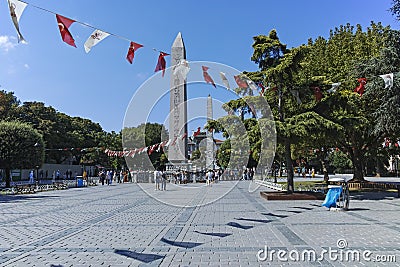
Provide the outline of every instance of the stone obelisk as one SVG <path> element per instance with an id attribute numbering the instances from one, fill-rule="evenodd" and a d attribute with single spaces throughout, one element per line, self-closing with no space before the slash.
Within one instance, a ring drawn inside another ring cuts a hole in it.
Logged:
<path id="1" fill-rule="evenodd" d="M 214 169 L 214 147 L 213 130 L 211 129 L 206 132 L 206 169 Z M 207 122 L 213 119 L 212 99 L 213 98 L 209 95 L 208 94 L 207 103 Z"/>
<path id="2" fill-rule="evenodd" d="M 176 140 L 175 145 L 170 146 L 168 149 L 168 160 L 172 163 L 187 163 L 188 153 L 187 145 L 188 141 L 187 136 L 187 95 L 186 78 L 171 70 L 170 99 L 169 135 L 169 140 Z M 179 32 L 173 43 L 171 50 L 171 66 L 177 66 L 181 61 L 186 59 L 186 52 L 181 33 Z M 185 136 L 183 141 L 181 136 Z"/>

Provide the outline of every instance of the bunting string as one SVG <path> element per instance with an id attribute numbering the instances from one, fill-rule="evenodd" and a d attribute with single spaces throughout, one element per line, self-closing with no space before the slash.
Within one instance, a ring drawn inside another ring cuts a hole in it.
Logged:
<path id="1" fill-rule="evenodd" d="M 122 151 L 118 151 L 114 150 L 106 149 L 103 151 L 110 157 L 129 157 L 134 158 L 136 154 L 141 154 L 145 153 L 149 155 L 150 155 L 155 151 L 160 152 L 162 148 L 166 148 L 170 146 L 175 146 L 178 141 L 183 140 L 187 137 L 187 133 L 184 133 L 183 135 L 177 136 L 173 139 L 170 139 L 162 142 L 145 147 L 132 149 L 125 149 Z"/>
<path id="2" fill-rule="evenodd" d="M 10 15 L 17 32 L 19 42 L 26 42 L 20 30 L 19 21 L 26 7 L 29 6 L 48 13 L 55 15 L 63 41 L 72 46 L 76 47 L 75 42 L 68 28 L 75 22 L 83 26 L 94 29 L 94 31 L 83 45 L 85 50 L 88 54 L 92 47 L 96 45 L 107 37 L 112 36 L 120 39 L 129 42 L 128 52 L 126 56 L 127 61 L 132 65 L 136 50 L 144 46 L 125 37 L 111 32 L 105 31 L 87 23 L 70 19 L 62 16 L 48 9 L 19 0 L 7 0 L 10 11 Z M 264 95 L 266 89 L 275 89 L 264 86 L 262 82 L 255 83 L 245 75 L 241 74 L 233 76 L 236 83 L 239 87 L 247 90 L 248 95 L 254 95 L 252 91 L 259 91 L 259 95 Z M 155 72 L 161 71 L 163 78 L 166 68 L 166 61 L 164 57 L 169 56 L 170 54 L 155 48 L 151 49 L 158 53 L 158 57 Z M 367 78 L 358 78 L 359 85 L 353 90 L 362 97 L 367 83 Z M 385 88 L 390 88 L 394 85 L 393 77 L 393 73 L 378 75 L 384 80 Z M 209 67 L 202 66 L 204 81 L 210 84 L 216 88 L 214 81 L 208 71 Z M 180 63 L 180 67 L 176 67 L 176 71 L 185 77 L 190 70 L 187 61 Z M 315 99 L 318 103 L 323 97 L 321 88 L 317 86 L 312 88 L 314 92 Z M 229 91 L 230 85 L 224 72 L 219 72 L 221 81 Z M 331 93 L 335 93 L 341 83 L 332 83 L 332 87 L 325 92 Z M 293 97 L 295 97 L 298 104 L 302 104 L 297 92 L 292 91 Z"/>
<path id="3" fill-rule="evenodd" d="M 91 25 L 87 23 L 67 18 L 58 14 L 57 13 L 39 6 L 31 4 L 27 2 L 18 0 L 7 0 L 9 5 L 10 13 L 12 20 L 17 32 L 19 42 L 26 43 L 20 31 L 19 20 L 25 8 L 29 6 L 48 13 L 56 15 L 56 17 L 59 28 L 63 41 L 72 46 L 76 47 L 75 42 L 71 34 L 68 29 L 72 23 L 77 23 L 83 26 L 94 29 L 94 31 L 89 37 L 85 43 L 84 46 L 86 53 L 90 52 L 91 48 L 107 37 L 112 36 L 125 41 L 128 41 L 130 45 L 128 49 L 128 53 L 126 57 L 129 63 L 132 64 L 134 56 L 135 51 L 143 46 L 123 36 L 110 32 L 102 30 L 97 27 Z M 161 70 L 164 76 L 166 64 L 164 57 L 170 54 L 154 48 L 152 49 L 160 54 L 155 71 L 156 72 Z"/>
<path id="4" fill-rule="evenodd" d="M 52 14 L 57 15 L 57 13 L 47 9 L 43 8 L 39 6 L 34 5 L 25 1 L 16 0 L 23 3 L 31 7 L 47 12 Z M 131 42 L 131 40 L 123 36 L 115 34 L 110 32 L 104 31 L 105 32 L 115 37 L 126 41 Z M 76 23 L 80 24 L 89 28 L 91 28 L 95 30 L 97 29 L 101 30 L 100 29 L 96 27 L 84 22 L 78 21 L 75 20 Z"/>

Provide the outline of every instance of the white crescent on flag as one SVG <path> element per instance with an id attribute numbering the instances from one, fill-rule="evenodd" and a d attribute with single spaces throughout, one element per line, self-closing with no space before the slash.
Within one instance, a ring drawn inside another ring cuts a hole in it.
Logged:
<path id="1" fill-rule="evenodd" d="M 331 84 L 332 87 L 326 91 L 329 93 L 335 93 L 338 88 L 341 84 L 341 82 L 337 82 L 339 83 L 335 83 Z"/>
<path id="2" fill-rule="evenodd" d="M 89 53 L 92 47 L 96 45 L 101 41 L 110 35 L 109 33 L 96 29 L 87 40 L 84 45 L 85 51 L 87 53 Z"/>
<path id="3" fill-rule="evenodd" d="M 10 13 L 12 20 L 17 32 L 19 42 L 26 43 L 26 42 L 21 33 L 19 27 L 19 21 L 22 14 L 27 5 L 28 4 L 17 0 L 8 0 L 9 10 L 10 8 Z"/>
<path id="4" fill-rule="evenodd" d="M 221 72 L 220 71 L 220 76 L 223 83 L 228 90 L 230 90 L 230 85 L 225 73 Z"/>
<path id="5" fill-rule="evenodd" d="M 393 86 L 393 73 L 388 73 L 390 74 L 379 75 L 384 81 L 385 85 L 385 89 Z"/>
<path id="6" fill-rule="evenodd" d="M 256 84 L 250 79 L 246 77 L 246 79 L 245 79 L 250 89 L 254 91 L 257 91 L 258 88 Z"/>

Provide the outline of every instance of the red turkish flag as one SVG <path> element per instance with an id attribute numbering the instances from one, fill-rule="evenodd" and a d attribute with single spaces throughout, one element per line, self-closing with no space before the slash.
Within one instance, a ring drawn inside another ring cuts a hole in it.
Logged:
<path id="1" fill-rule="evenodd" d="M 126 58 L 131 65 L 133 62 L 134 57 L 135 53 L 135 51 L 144 46 L 142 45 L 134 42 L 130 42 L 130 46 Z"/>
<path id="2" fill-rule="evenodd" d="M 263 96 L 265 92 L 265 88 L 266 89 L 262 82 L 259 82 L 258 85 L 261 89 L 260 94 L 260 96 Z"/>
<path id="3" fill-rule="evenodd" d="M 365 78 L 359 78 L 358 81 L 360 83 L 359 86 L 357 86 L 354 90 L 354 92 L 356 92 L 361 96 L 362 96 L 365 90 L 365 86 L 367 82 L 367 79 Z"/>
<path id="4" fill-rule="evenodd" d="M 69 28 L 75 21 L 57 14 L 56 13 L 56 17 L 58 25 L 62 39 L 64 42 L 72 46 L 76 47 L 75 42 L 70 32 L 69 33 Z"/>
<path id="5" fill-rule="evenodd" d="M 315 99 L 318 103 L 323 97 L 323 95 L 320 88 L 318 87 L 314 87 L 313 90 L 314 88 L 314 93 Z"/>
<path id="6" fill-rule="evenodd" d="M 234 76 L 235 81 L 240 88 L 247 88 L 248 86 L 247 82 L 239 77 L 239 75 L 235 75 L 237 76 Z"/>
<path id="7" fill-rule="evenodd" d="M 209 75 L 207 71 L 208 71 L 209 67 L 203 66 L 202 66 L 204 81 L 205 79 L 206 83 L 211 83 L 216 89 L 216 86 L 213 80 L 210 75 Z"/>
<path id="8" fill-rule="evenodd" d="M 198 127 L 196 132 L 194 132 L 193 136 L 195 137 L 200 134 L 201 128 L 202 127 Z"/>
<path id="9" fill-rule="evenodd" d="M 166 61 L 165 61 L 164 57 L 170 55 L 164 52 L 160 52 L 158 59 L 157 66 L 156 64 L 155 72 L 162 70 L 162 77 L 164 77 L 166 65 Z"/>

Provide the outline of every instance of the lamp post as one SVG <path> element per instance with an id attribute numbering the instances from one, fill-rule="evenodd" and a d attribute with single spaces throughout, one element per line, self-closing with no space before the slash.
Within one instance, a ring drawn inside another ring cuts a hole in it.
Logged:
<path id="1" fill-rule="evenodd" d="M 38 186 L 40 181 L 39 180 L 39 167 L 40 166 L 36 165 L 36 190 L 38 190 Z"/>

